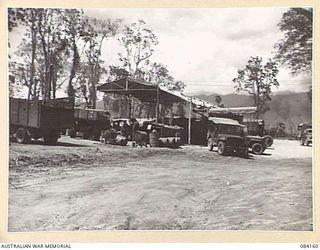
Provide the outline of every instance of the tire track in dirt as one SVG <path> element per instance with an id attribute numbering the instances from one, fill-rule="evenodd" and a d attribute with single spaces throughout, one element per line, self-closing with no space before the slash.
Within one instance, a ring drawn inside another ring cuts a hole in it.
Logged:
<path id="1" fill-rule="evenodd" d="M 174 230 L 197 230 L 201 229 L 218 230 L 312 230 L 312 177 L 311 158 L 302 155 L 273 158 L 269 156 L 255 156 L 249 159 L 229 156 L 223 157 L 208 151 L 203 147 L 187 147 L 177 150 L 158 148 L 125 148 L 103 146 L 97 150 L 96 146 L 77 148 L 72 148 L 68 151 L 63 147 L 56 147 L 46 154 L 47 147 L 41 146 L 40 154 L 36 156 L 34 152 L 38 147 L 24 149 L 24 145 L 11 148 L 10 162 L 9 219 L 9 231 L 98 230 Z M 296 145 L 291 143 L 283 144 L 282 150 Z M 43 157 L 45 164 L 41 165 Z M 281 150 L 280 144 L 277 150 Z"/>

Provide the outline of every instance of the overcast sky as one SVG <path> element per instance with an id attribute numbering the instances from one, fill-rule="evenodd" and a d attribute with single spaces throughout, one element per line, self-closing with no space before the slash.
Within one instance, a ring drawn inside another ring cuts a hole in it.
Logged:
<path id="1" fill-rule="evenodd" d="M 272 57 L 273 46 L 283 35 L 277 26 L 287 8 L 231 8 L 199 9 L 122 9 L 85 9 L 85 15 L 100 18 L 122 18 L 125 25 L 142 18 L 146 23 L 147 28 L 151 29 L 158 37 L 159 43 L 155 48 L 155 54 L 149 59 L 153 61 L 165 64 L 175 79 L 184 81 L 187 85 L 185 93 L 190 95 L 215 93 L 226 94 L 235 92 L 232 79 L 236 77 L 238 68 L 243 68 L 251 56 L 259 56 L 265 59 Z M 281 86 L 273 91 L 308 91 L 308 87 L 311 83 L 310 76 L 291 77 L 285 68 L 280 68 L 278 79 Z M 120 47 L 117 41 L 113 39 L 104 43 L 102 51 L 102 59 L 106 62 L 105 66 L 119 64 L 118 55 Z"/>
<path id="2" fill-rule="evenodd" d="M 232 79 L 237 76 L 237 69 L 244 67 L 250 56 L 260 56 L 266 59 L 273 56 L 273 46 L 283 35 L 277 26 L 287 8 L 216 8 L 214 9 L 95 9 L 85 10 L 86 15 L 102 18 L 108 17 L 124 19 L 124 23 L 130 23 L 139 19 L 143 19 L 148 27 L 159 37 L 159 43 L 156 47 L 152 60 L 167 65 L 175 79 L 187 82 L 186 94 L 213 93 L 225 94 L 234 92 Z M 294 91 L 307 91 L 311 76 L 290 77 L 288 70 L 281 68 L 278 77 L 281 86 L 277 91 L 289 90 Z M 103 48 L 103 56 L 107 63 L 115 64 L 119 63 L 116 51 L 120 49 L 116 41 L 108 41 Z"/>

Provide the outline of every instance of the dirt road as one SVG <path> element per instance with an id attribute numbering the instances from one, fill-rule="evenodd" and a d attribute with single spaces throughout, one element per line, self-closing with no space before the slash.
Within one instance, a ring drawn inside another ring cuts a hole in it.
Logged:
<path id="1" fill-rule="evenodd" d="M 57 146 L 44 146 L 40 142 L 29 145 L 20 145 L 13 142 L 10 147 L 8 231 L 107 230 L 163 230 L 179 229 L 189 230 L 313 230 L 312 187 L 312 147 L 301 147 L 297 141 L 276 140 L 273 147 L 266 150 L 265 155 L 252 156 L 248 159 L 229 156 L 220 156 L 215 152 L 209 152 L 205 147 L 195 146 L 186 146 L 181 149 L 151 148 L 138 148 L 104 145 L 100 143 L 64 137 Z"/>

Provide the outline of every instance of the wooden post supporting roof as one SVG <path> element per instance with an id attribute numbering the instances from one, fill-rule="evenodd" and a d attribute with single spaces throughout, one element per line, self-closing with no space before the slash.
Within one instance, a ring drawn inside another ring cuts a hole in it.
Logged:
<path id="1" fill-rule="evenodd" d="M 156 122 L 159 122 L 159 86 L 157 86 L 156 95 Z"/>
<path id="2" fill-rule="evenodd" d="M 192 97 L 190 97 L 189 113 L 188 129 L 188 144 L 191 145 L 191 134 L 192 118 L 192 110 L 193 112 L 192 105 Z"/>

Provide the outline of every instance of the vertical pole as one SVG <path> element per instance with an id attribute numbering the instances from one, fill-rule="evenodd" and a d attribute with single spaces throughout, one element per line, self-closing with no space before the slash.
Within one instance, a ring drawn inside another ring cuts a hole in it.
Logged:
<path id="1" fill-rule="evenodd" d="M 17 122 L 19 125 L 20 113 L 20 98 L 18 98 L 17 103 Z"/>
<path id="2" fill-rule="evenodd" d="M 156 95 L 156 121 L 158 124 L 159 120 L 159 86 L 157 86 Z"/>
<path id="3" fill-rule="evenodd" d="M 126 91 L 128 91 L 128 78 L 126 78 Z"/>
<path id="4" fill-rule="evenodd" d="M 136 117 L 134 113 L 134 101 L 131 94 L 130 95 L 131 109 L 131 114 L 130 118 Z"/>
<path id="5" fill-rule="evenodd" d="M 128 102 L 128 107 L 129 111 L 128 109 L 129 113 L 128 115 L 130 119 L 131 117 L 132 119 L 132 104 L 131 99 L 132 101 L 131 94 L 130 94 L 127 96 L 128 100 L 127 98 Z"/>
<path id="6" fill-rule="evenodd" d="M 192 97 L 190 97 L 189 113 L 189 117 L 188 130 L 188 144 L 191 145 L 191 129 L 192 113 Z"/>
<path id="7" fill-rule="evenodd" d="M 126 91 L 126 94 L 125 94 L 127 98 L 128 106 L 127 106 L 128 108 L 128 112 L 129 110 L 128 115 L 130 119 L 131 117 L 131 97 L 130 93 L 128 96 Z M 126 90 L 127 92 L 128 90 L 128 80 L 126 77 Z"/>
<path id="8" fill-rule="evenodd" d="M 31 91 L 31 85 L 30 83 L 28 92 L 27 107 L 27 119 L 26 126 L 30 125 L 29 124 L 29 111 L 30 107 L 29 109 L 30 105 Z"/>
<path id="9" fill-rule="evenodd" d="M 173 126 L 174 116 L 173 110 L 173 106 L 171 104 L 170 111 L 170 120 L 169 125 L 172 126 Z"/>

